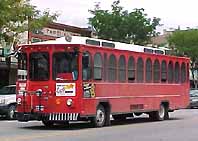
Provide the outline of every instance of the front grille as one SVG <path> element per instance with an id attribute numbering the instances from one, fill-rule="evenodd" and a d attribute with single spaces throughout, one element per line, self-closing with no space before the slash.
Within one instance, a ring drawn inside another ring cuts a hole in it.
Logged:
<path id="1" fill-rule="evenodd" d="M 50 113 L 49 116 L 49 120 L 52 121 L 76 121 L 78 119 L 79 113 Z"/>

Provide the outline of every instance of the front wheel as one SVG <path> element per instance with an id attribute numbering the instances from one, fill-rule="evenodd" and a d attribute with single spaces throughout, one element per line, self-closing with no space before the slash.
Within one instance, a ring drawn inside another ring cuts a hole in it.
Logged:
<path id="1" fill-rule="evenodd" d="M 97 108 L 96 112 L 96 116 L 94 117 L 92 121 L 95 127 L 103 127 L 105 124 L 106 117 L 106 113 L 104 107 L 105 106 L 99 105 Z"/>

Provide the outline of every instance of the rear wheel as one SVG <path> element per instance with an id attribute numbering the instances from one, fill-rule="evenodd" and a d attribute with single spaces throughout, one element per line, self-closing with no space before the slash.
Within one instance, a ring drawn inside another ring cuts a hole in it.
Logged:
<path id="1" fill-rule="evenodd" d="M 168 109 L 163 103 L 162 105 L 161 103 L 160 108 L 158 111 L 150 112 L 149 114 L 149 118 L 152 120 L 160 121 L 165 120 L 169 118 Z"/>
<path id="2" fill-rule="evenodd" d="M 15 119 L 15 115 L 16 107 L 15 105 L 10 105 L 9 108 L 7 115 L 7 118 L 13 120 L 11 119 Z"/>

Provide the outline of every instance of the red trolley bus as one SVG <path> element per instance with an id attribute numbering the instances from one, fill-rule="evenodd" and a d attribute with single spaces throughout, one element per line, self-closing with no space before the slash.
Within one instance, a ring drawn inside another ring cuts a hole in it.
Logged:
<path id="1" fill-rule="evenodd" d="M 51 126 L 56 123 L 68 123 L 69 121 L 90 120 L 96 127 L 100 127 L 110 125 L 110 114 L 116 120 L 122 119 L 135 113 L 137 115 L 143 113 L 147 113 L 152 120 L 164 120 L 169 118 L 169 112 L 182 108 L 186 108 L 189 102 L 189 58 L 170 56 L 159 54 L 153 54 L 116 49 L 91 45 L 77 44 L 68 44 L 52 42 L 50 43 L 43 43 L 28 45 L 22 45 L 18 47 L 20 51 L 18 54 L 18 71 L 17 92 L 17 117 L 18 121 L 23 121 L 38 120 L 43 122 L 45 126 Z"/>

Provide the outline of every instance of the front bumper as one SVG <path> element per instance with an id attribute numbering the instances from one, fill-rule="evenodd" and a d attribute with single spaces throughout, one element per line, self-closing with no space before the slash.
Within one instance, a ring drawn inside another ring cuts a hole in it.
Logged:
<path id="1" fill-rule="evenodd" d="M 75 121 L 79 120 L 80 116 L 80 114 L 78 113 L 17 113 L 17 120 L 22 122 L 26 122 L 32 120 L 37 120 L 41 121 L 39 120 L 55 121 Z"/>

